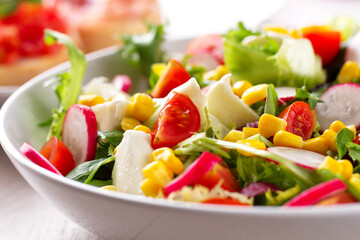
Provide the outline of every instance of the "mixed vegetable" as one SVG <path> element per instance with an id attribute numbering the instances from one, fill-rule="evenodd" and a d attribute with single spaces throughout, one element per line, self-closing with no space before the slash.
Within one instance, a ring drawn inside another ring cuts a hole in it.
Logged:
<path id="1" fill-rule="evenodd" d="M 313 26 L 300 29 L 290 29 L 268 26 L 258 32 L 247 30 L 242 23 L 223 36 L 214 34 L 197 38 L 190 43 L 182 60 L 168 59 L 161 47 L 164 38 L 162 26 L 150 26 L 150 32 L 143 36 L 125 37 L 126 46 L 119 51 L 119 59 L 139 69 L 149 80 L 149 90 L 145 93 L 130 94 L 131 82 L 130 76 L 118 75 L 111 81 L 101 76 L 80 87 L 86 65 L 84 58 L 65 35 L 48 30 L 46 34 L 47 41 L 65 43 L 69 51 L 72 65 L 70 72 L 58 75 L 59 85 L 55 88 L 59 99 L 59 108 L 54 111 L 48 140 L 39 152 L 26 142 L 21 148 L 21 152 L 35 163 L 59 175 L 104 189 L 173 200 L 217 204 L 244 205 L 281 205 L 285 207 L 352 203 L 360 201 L 360 135 L 357 131 L 360 121 L 360 98 L 359 71 L 360 55 L 359 26 L 348 19 L 339 19 L 326 26 Z M 349 28 L 357 30 L 349 33 Z M 339 20 L 346 24 L 337 24 Z"/>

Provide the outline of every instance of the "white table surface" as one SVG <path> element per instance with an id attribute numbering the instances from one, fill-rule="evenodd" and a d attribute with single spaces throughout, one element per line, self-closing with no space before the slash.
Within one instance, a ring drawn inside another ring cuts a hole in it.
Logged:
<path id="1" fill-rule="evenodd" d="M 238 8 L 239 15 L 233 19 L 228 16 L 234 13 L 234 8 L 225 7 L 229 5 L 230 0 L 214 1 L 210 0 L 206 1 L 203 0 L 191 1 L 196 7 L 189 8 L 192 14 L 184 14 L 186 10 L 180 11 L 175 4 L 181 2 L 183 7 L 188 0 L 181 1 L 163 0 L 159 0 L 168 4 L 164 7 L 168 10 L 172 24 L 168 30 L 171 38 L 177 38 L 183 36 L 189 36 L 210 32 L 224 32 L 227 30 L 239 20 L 245 20 L 249 26 L 257 26 L 262 22 L 270 19 L 274 23 L 282 23 L 287 18 L 286 24 L 299 24 L 298 17 L 288 18 L 288 16 L 302 16 L 306 15 L 307 23 L 311 23 L 311 21 L 320 22 L 337 13 L 356 13 L 360 8 L 360 1 L 348 0 L 343 0 L 340 9 L 335 0 L 330 0 L 326 2 L 327 9 L 323 10 L 324 0 L 311 1 L 311 8 L 308 7 L 309 0 L 304 1 L 294 0 L 286 5 L 285 8 L 280 8 L 286 0 L 276 0 L 272 1 L 262 0 L 246 1 L 240 0 L 231 0 Z M 50 239 L 54 240 L 63 239 L 88 239 L 95 240 L 100 238 L 75 224 L 69 220 L 39 196 L 27 183 L 16 170 L 1 148 L 0 155 L 0 239 L 22 239 L 35 240 Z M 232 13 L 223 17 L 219 14 L 214 16 L 209 8 L 205 10 L 198 7 L 207 2 L 213 7 L 213 12 L 215 12 L 214 8 L 219 7 L 223 13 L 227 9 Z M 269 14 L 269 9 L 270 5 L 265 3 L 273 3 L 273 11 L 277 11 L 276 14 Z M 205 11 L 208 13 L 203 15 L 200 22 L 197 21 L 201 15 L 201 11 Z M 204 24 L 205 18 L 206 16 L 212 24 Z M 246 11 L 246 2 L 248 2 L 249 11 Z M 192 25 L 197 26 L 194 28 L 188 28 Z M 228 4 L 216 5 L 221 3 L 226 3 Z M 224 25 L 219 25 L 221 21 Z"/>

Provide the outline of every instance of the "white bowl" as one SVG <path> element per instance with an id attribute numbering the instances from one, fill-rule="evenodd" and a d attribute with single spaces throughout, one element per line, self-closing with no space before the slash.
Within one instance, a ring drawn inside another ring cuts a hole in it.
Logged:
<path id="1" fill-rule="evenodd" d="M 192 204 L 155 199 L 108 191 L 100 191 L 95 187 L 76 182 L 54 174 L 32 163 L 19 152 L 19 147 L 27 141 L 39 149 L 44 141 L 47 130 L 37 125 L 49 117 L 52 109 L 57 103 L 55 95 L 50 86 L 43 87 L 44 82 L 69 68 L 68 62 L 56 67 L 36 77 L 19 88 L 6 102 L 2 107 L 0 119 L 0 139 L 3 147 L 12 162 L 21 174 L 40 195 L 55 206 L 70 219 L 92 232 L 106 239 L 251 239 L 276 239 L 280 240 L 313 239 L 321 240 L 358 239 L 360 235 L 360 204 L 353 204 L 312 208 L 297 208 L 285 209 L 277 207 L 239 207 Z M 136 76 L 136 71 L 121 64 L 117 60 L 114 47 L 88 55 L 88 69 L 86 75 L 86 80 L 101 75 L 111 77 L 120 72 L 128 72 Z M 169 45 L 171 49 L 175 49 L 180 51 L 184 48 L 185 42 L 176 42 Z M 146 81 L 139 81 L 134 84 L 139 89 L 143 89 L 146 85 Z"/>

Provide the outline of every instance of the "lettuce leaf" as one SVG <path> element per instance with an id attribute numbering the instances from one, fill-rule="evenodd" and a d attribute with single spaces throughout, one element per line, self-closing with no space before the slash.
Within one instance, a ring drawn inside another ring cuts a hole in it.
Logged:
<path id="1" fill-rule="evenodd" d="M 78 96 L 80 92 L 81 87 L 87 64 L 83 53 L 79 50 L 71 39 L 66 35 L 62 33 L 47 29 L 45 31 L 44 39 L 47 45 L 56 43 L 60 43 L 66 45 L 71 63 L 71 67 L 69 72 L 64 73 L 57 76 L 58 85 L 56 87 L 55 91 L 59 101 L 59 106 L 57 109 L 53 109 L 52 120 L 50 131 L 48 135 L 48 139 L 55 136 L 61 140 L 61 134 L 64 120 L 66 112 L 72 104 L 76 104 Z"/>

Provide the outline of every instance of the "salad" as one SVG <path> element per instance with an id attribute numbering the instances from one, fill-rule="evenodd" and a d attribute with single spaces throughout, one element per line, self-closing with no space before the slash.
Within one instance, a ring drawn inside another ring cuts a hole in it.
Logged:
<path id="1" fill-rule="evenodd" d="M 161 47 L 164 39 L 164 26 L 150 26 L 147 34 L 139 36 L 124 36 L 125 46 L 117 53 L 120 59 L 138 69 L 149 79 L 149 88 L 146 92 L 130 93 L 132 79 L 126 75 L 119 75 L 110 81 L 103 77 L 99 77 L 82 86 L 82 81 L 86 66 L 85 58 L 66 35 L 50 30 L 45 31 L 46 43 L 62 43 L 67 46 L 71 61 L 70 71 L 59 75 L 55 91 L 59 99 L 59 107 L 53 111 L 48 138 L 39 152 L 27 142 L 19 150 L 30 160 L 56 174 L 97 187 L 101 190 L 109 190 L 177 201 L 248 206 L 261 205 L 291 207 L 354 203 L 360 201 L 360 136 L 357 131 L 360 121 L 358 102 L 360 97 L 360 71 L 356 56 L 360 56 L 358 25 L 349 19 L 343 18 L 325 26 L 311 26 L 299 29 L 291 29 L 268 26 L 258 32 L 246 29 L 242 23 L 224 35 L 213 34 L 196 38 L 190 42 L 182 59 L 170 59 Z M 343 23 L 339 29 L 338 21 Z"/>

